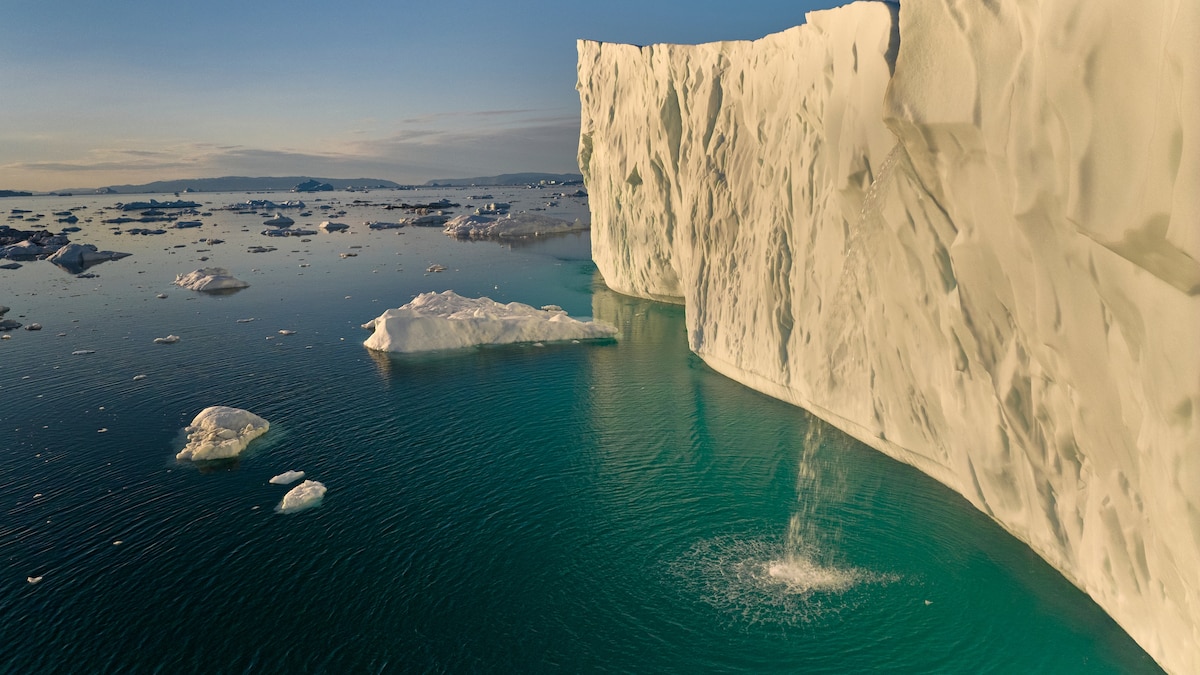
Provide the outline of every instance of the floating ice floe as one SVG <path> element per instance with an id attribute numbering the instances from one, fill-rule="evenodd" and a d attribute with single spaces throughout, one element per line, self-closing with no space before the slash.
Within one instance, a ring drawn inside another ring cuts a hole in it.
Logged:
<path id="1" fill-rule="evenodd" d="M 444 230 L 445 234 L 462 239 L 520 237 L 539 236 L 587 230 L 588 226 L 579 220 L 569 221 L 539 214 L 521 213 L 498 218 L 487 215 L 460 215 L 447 222 Z"/>
<path id="2" fill-rule="evenodd" d="M 99 251 L 96 246 L 88 244 L 77 244 L 71 243 L 63 246 L 49 256 L 47 260 L 63 269 L 73 273 L 78 273 L 87 267 L 101 262 L 118 259 L 130 256 L 130 253 L 110 251 Z"/>
<path id="3" fill-rule="evenodd" d="M 419 227 L 442 227 L 451 217 L 440 213 L 433 214 L 426 214 L 404 219 L 401 224 Z"/>
<path id="4" fill-rule="evenodd" d="M 289 227 L 295 223 L 294 219 L 284 215 L 277 213 L 274 217 L 264 220 L 262 224 L 278 227 Z"/>
<path id="5" fill-rule="evenodd" d="M 344 231 L 350 227 L 346 224 L 337 222 L 323 221 L 318 228 L 327 232 Z"/>
<path id="6" fill-rule="evenodd" d="M 152 340 L 156 344 L 170 344 L 177 343 L 181 338 L 177 335 L 169 334 L 168 336 L 155 338 Z"/>
<path id="7" fill-rule="evenodd" d="M 249 284 L 230 275 L 226 269 L 217 267 L 199 269 L 184 275 L 177 275 L 174 284 L 187 289 L 198 291 L 213 291 L 246 288 Z"/>
<path id="8" fill-rule="evenodd" d="M 311 236 L 317 234 L 317 230 L 301 229 L 292 229 L 285 227 L 280 228 L 264 230 L 260 233 L 266 236 L 277 237 L 300 237 Z"/>
<path id="9" fill-rule="evenodd" d="M 615 337 L 616 329 L 606 323 L 573 319 L 562 311 L 547 311 L 517 302 L 502 304 L 485 297 L 468 299 L 449 290 L 442 293 L 423 293 L 402 307 L 388 310 L 362 327 L 375 331 L 363 344 L 373 350 L 405 353 L 451 349 L 480 345 L 564 341 Z"/>
<path id="10" fill-rule="evenodd" d="M 201 461 L 232 458 L 241 453 L 251 441 L 267 432 L 270 424 L 264 419 L 246 410 L 225 406 L 212 406 L 200 412 L 185 430 L 188 434 L 188 443 L 176 456 L 179 460 Z"/>
<path id="11" fill-rule="evenodd" d="M 303 471 L 289 470 L 270 478 L 269 483 L 281 485 L 287 485 L 305 477 L 305 472 Z"/>
<path id="12" fill-rule="evenodd" d="M 322 483 L 312 480 L 306 480 L 289 491 L 275 508 L 275 512 L 287 514 L 293 513 L 317 506 L 321 503 L 326 492 L 326 488 Z"/>

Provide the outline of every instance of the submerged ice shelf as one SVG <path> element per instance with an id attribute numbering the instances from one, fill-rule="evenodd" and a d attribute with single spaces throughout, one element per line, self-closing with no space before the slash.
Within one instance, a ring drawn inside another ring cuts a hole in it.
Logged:
<path id="1" fill-rule="evenodd" d="M 808 15 L 808 24 L 755 41 L 643 47 L 580 41 L 578 65 L 582 114 L 579 160 L 591 199 L 593 256 L 608 286 L 623 293 L 685 304 L 689 346 L 715 369 L 763 392 L 807 408 L 866 443 L 939 479 L 1023 541 L 1091 596 L 1167 670 L 1200 673 L 1200 388 L 1200 149 L 1200 62 L 1191 37 L 1200 34 L 1200 7 L 1184 0 L 1155 0 L 1130 13 L 1114 2 L 953 9 L 932 0 L 914 0 L 903 7 L 866 2 Z"/>

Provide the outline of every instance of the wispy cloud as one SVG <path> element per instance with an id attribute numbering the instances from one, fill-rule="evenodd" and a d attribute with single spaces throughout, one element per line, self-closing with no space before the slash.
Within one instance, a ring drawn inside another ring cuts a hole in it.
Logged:
<path id="1" fill-rule="evenodd" d="M 212 143 L 183 143 L 150 148 L 131 141 L 128 147 L 92 148 L 75 159 L 15 162 L 0 165 L 0 187 L 30 186 L 34 189 L 52 189 L 89 184 L 95 186 L 144 182 L 163 179 L 231 175 L 315 175 L 333 177 L 380 177 L 406 182 L 422 182 L 430 179 L 532 170 L 573 171 L 579 127 L 579 115 L 547 110 L 485 110 L 408 118 L 388 125 L 378 120 L 362 120 L 362 126 L 338 139 L 314 139 L 306 146 L 272 148 Z"/>

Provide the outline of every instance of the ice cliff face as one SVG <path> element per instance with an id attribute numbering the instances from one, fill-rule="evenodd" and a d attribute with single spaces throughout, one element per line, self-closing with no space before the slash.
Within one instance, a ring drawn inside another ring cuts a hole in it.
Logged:
<path id="1" fill-rule="evenodd" d="M 594 259 L 609 286 L 623 293 L 685 303 L 690 347 L 715 369 L 761 391 L 805 407 L 873 447 L 921 469 L 965 496 L 1093 597 L 1167 670 L 1200 673 L 1200 53 L 1200 5 L 1190 0 L 1153 0 L 1134 7 L 1113 0 L 958 4 L 944 0 L 906 0 L 903 8 L 866 2 L 808 15 L 807 24 L 754 42 L 641 46 L 579 42 L 580 163 L 590 195 Z"/>

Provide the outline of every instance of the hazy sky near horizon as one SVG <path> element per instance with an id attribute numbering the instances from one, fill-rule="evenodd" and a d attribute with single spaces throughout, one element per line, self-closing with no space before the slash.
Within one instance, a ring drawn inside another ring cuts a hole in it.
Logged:
<path id="1" fill-rule="evenodd" d="M 579 114 L 575 67 L 577 38 L 643 44 L 756 38 L 803 23 L 805 12 L 839 2 L 614 0 L 604 3 L 454 0 L 431 2 L 228 0 L 175 4 L 146 0 L 8 0 L 0 32 L 0 189 L 48 190 L 227 175 L 302 175 L 385 178 L 405 182 L 522 171 L 575 172 Z"/>

